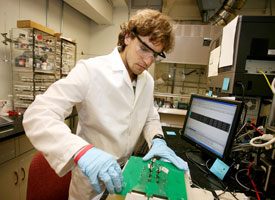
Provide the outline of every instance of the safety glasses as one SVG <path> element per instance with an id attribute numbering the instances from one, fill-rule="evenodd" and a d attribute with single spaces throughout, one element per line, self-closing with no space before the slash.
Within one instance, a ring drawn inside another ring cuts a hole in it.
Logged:
<path id="1" fill-rule="evenodd" d="M 166 58 L 165 54 L 162 52 L 157 52 L 150 47 L 144 42 L 141 39 L 138 35 L 136 31 L 134 30 L 133 32 L 136 37 L 142 45 L 140 46 L 141 45 L 136 45 L 136 50 L 138 54 L 142 57 L 146 58 L 150 58 L 155 61 L 160 61 L 164 59 L 165 58 Z"/>

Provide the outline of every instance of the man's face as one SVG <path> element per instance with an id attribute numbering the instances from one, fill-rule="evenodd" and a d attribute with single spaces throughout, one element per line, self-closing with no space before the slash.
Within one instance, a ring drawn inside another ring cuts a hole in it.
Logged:
<path id="1" fill-rule="evenodd" d="M 125 44 L 127 45 L 124 51 L 125 51 L 124 63 L 125 63 L 127 69 L 130 76 L 131 78 L 133 74 L 138 75 L 142 73 L 143 71 L 148 69 L 155 60 L 157 56 L 156 52 L 162 52 L 163 46 L 164 45 L 155 45 L 149 41 L 149 36 L 139 36 L 139 40 L 136 36 L 133 40 L 129 36 L 125 36 Z M 148 45 L 152 50 L 151 50 L 145 46 L 142 42 Z M 152 51 L 153 49 L 155 52 Z"/>

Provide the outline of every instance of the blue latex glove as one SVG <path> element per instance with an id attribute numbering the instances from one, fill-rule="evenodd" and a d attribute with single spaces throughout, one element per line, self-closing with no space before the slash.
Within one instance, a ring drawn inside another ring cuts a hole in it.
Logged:
<path id="1" fill-rule="evenodd" d="M 100 184 L 98 180 L 99 179 L 101 179 L 104 183 L 107 189 L 110 194 L 114 194 L 115 190 L 119 193 L 122 189 L 122 183 L 123 181 L 121 168 L 113 156 L 101 150 L 94 147 L 90 149 L 85 153 L 85 154 L 81 156 L 77 163 L 81 170 L 90 180 L 91 184 L 93 188 L 97 193 L 101 193 L 102 192 Z"/>
<path id="2" fill-rule="evenodd" d="M 166 142 L 162 139 L 157 138 L 152 140 L 152 146 L 148 153 L 143 157 L 143 161 L 146 161 L 156 156 L 158 156 L 171 162 L 179 169 L 182 170 L 187 171 L 189 170 L 188 165 L 188 164 L 175 154 L 175 152 L 167 146 Z"/>

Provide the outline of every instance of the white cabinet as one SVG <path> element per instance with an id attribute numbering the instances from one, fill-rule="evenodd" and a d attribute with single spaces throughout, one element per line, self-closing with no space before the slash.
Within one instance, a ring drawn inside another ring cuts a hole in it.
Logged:
<path id="1" fill-rule="evenodd" d="M 77 58 L 76 59 L 77 53 L 77 44 L 73 41 L 60 37 L 57 38 L 56 47 L 56 75 L 57 79 L 63 78 L 67 76 L 68 74 L 72 69 L 75 66 Z"/>
<path id="2" fill-rule="evenodd" d="M 19 167 L 15 168 L 19 170 L 19 182 L 20 200 L 25 200 L 26 198 L 27 187 L 29 171 L 30 164 L 33 158 L 37 151 L 36 150 L 32 150 L 25 153 L 17 158 L 18 166 Z"/>
<path id="3" fill-rule="evenodd" d="M 14 199 L 12 200 L 17 200 L 20 198 L 19 185 L 19 176 L 17 166 L 17 161 L 16 159 L 12 159 L 12 160 L 0 165 L 0 178 L 1 176 L 0 183 L 0 191 L 1 189 L 0 195 L 0 199 L 5 200 Z"/>
<path id="4" fill-rule="evenodd" d="M 31 103 L 35 98 L 36 95 L 44 93 L 49 86 L 56 80 L 55 74 L 56 62 L 56 37 L 37 29 L 33 28 L 15 28 L 11 30 L 11 38 L 13 42 L 11 44 L 11 52 L 13 75 L 13 83 L 14 105 L 14 109 L 20 112 L 24 112 L 25 110 Z"/>
<path id="5" fill-rule="evenodd" d="M 1 156 L 0 165 L 0 200 L 25 200 L 26 196 L 28 177 L 30 163 L 34 155 L 35 155 L 36 151 L 31 144 L 25 135 L 20 135 L 20 136 L 13 138 L 0 142 L 0 147 L 1 145 L 0 152 Z"/>

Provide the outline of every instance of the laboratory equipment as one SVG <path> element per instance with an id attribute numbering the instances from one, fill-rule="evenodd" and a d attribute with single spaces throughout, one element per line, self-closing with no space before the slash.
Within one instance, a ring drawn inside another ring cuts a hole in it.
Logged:
<path id="1" fill-rule="evenodd" d="M 210 157 L 215 158 L 219 158 L 225 162 L 230 154 L 232 142 L 239 122 L 242 109 L 243 105 L 242 102 L 228 99 L 215 97 L 203 96 L 192 94 L 190 100 L 189 108 L 187 114 L 183 128 L 181 133 L 182 138 L 193 144 L 200 149 L 202 153 Z"/>

